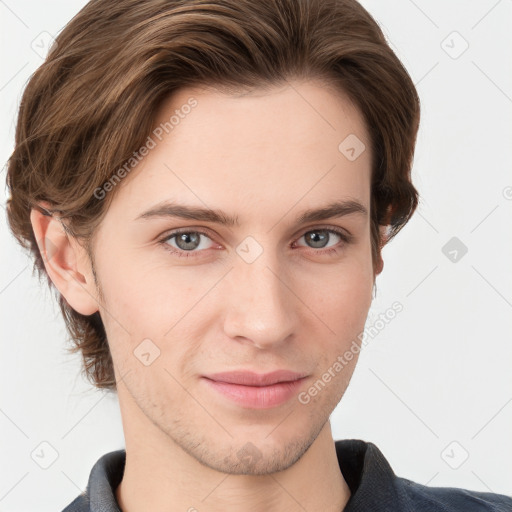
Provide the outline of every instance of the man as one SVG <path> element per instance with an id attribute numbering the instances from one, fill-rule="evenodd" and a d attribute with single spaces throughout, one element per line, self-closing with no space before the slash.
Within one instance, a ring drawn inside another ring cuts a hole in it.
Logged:
<path id="1" fill-rule="evenodd" d="M 368 13 L 354 1 L 181 1 L 96 0 L 89 3 L 63 30 L 45 62 L 28 84 L 20 107 L 15 150 L 8 169 L 10 227 L 19 240 L 33 251 L 37 267 L 58 291 L 67 327 L 84 359 L 84 369 L 95 386 L 118 391 L 127 450 L 105 454 L 92 469 L 88 488 L 65 511 L 208 510 L 299 511 L 512 510 L 512 497 L 450 488 L 430 488 L 396 476 L 376 445 L 358 440 L 333 441 L 329 417 L 347 389 L 358 359 L 360 338 L 371 302 L 375 278 L 384 268 L 380 249 L 406 224 L 416 208 L 419 195 L 409 179 L 419 118 L 419 104 L 414 85 Z"/>

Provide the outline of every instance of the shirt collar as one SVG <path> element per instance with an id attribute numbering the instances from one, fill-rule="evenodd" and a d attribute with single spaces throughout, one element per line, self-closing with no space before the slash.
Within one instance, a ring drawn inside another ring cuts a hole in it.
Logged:
<path id="1" fill-rule="evenodd" d="M 355 439 L 348 439 L 335 441 L 335 447 L 340 469 L 351 492 L 350 497 L 343 512 L 365 512 L 369 510 L 380 512 L 409 510 L 408 501 L 401 488 L 397 484 L 398 480 L 389 464 L 382 453 L 373 443 Z M 126 451 L 122 449 L 105 454 L 96 462 L 91 471 L 85 497 L 90 504 L 90 512 L 121 512 L 115 497 L 115 491 L 122 479 L 124 471 L 126 456 Z"/>
<path id="2" fill-rule="evenodd" d="M 336 440 L 335 446 L 340 469 L 351 492 L 351 496 L 343 512 L 366 512 L 370 510 L 376 512 L 398 512 L 408 510 L 412 510 L 408 498 L 399 484 L 399 480 L 381 451 L 372 443 L 356 439 Z"/>

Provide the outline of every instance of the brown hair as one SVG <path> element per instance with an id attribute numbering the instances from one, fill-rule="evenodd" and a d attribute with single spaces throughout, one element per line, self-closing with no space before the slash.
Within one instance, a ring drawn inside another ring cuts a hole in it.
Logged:
<path id="1" fill-rule="evenodd" d="M 416 210 L 419 196 L 410 178 L 420 110 L 418 96 L 411 78 L 388 44 L 373 17 L 354 0 L 92 0 L 63 28 L 44 63 L 34 73 L 24 91 L 19 110 L 13 154 L 8 161 L 7 182 L 11 195 L 8 201 L 8 223 L 18 242 L 32 252 L 39 275 L 45 274 L 51 287 L 30 221 L 30 211 L 45 200 L 64 220 L 69 233 L 83 243 L 92 258 L 91 240 L 116 191 L 99 200 L 94 193 L 141 147 L 152 129 L 156 111 L 168 94 L 186 86 L 214 85 L 229 91 L 279 84 L 291 78 L 321 78 L 346 93 L 363 114 L 370 135 L 373 160 L 371 184 L 371 238 L 374 267 L 380 259 L 381 246 L 396 235 Z M 89 316 L 78 314 L 59 293 L 58 301 L 73 343 L 70 352 L 82 351 L 83 373 L 97 388 L 116 389 L 112 360 L 103 324 L 98 312 Z M 379 225 L 389 226 L 387 240 L 380 238 Z"/>

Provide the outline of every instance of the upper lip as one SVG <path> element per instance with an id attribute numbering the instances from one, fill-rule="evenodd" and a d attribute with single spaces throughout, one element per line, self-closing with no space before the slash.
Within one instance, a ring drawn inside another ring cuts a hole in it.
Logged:
<path id="1" fill-rule="evenodd" d="M 214 381 L 251 386 L 266 386 L 281 382 L 289 382 L 299 380 L 307 375 L 303 373 L 298 373 L 293 371 L 280 369 L 266 374 L 260 374 L 250 371 L 234 371 L 217 373 L 209 375 L 205 375 L 204 377 Z"/>

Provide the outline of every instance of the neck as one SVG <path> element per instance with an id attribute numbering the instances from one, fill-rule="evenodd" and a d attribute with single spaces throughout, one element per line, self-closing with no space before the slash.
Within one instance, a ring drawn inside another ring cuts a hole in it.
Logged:
<path id="1" fill-rule="evenodd" d="M 187 453 L 169 437 L 150 423 L 136 427 L 132 421 L 130 429 L 125 423 L 126 453 L 126 462 L 122 482 L 114 492 L 122 512 L 138 512 L 145 509 L 159 512 L 178 510 L 190 512 L 228 512 L 244 510 L 250 512 L 299 512 L 307 511 L 338 512 L 343 510 L 350 496 L 350 492 L 339 467 L 329 421 L 327 421 L 314 441 L 299 459 L 285 470 L 263 475 L 243 475 L 222 473 L 204 465 Z M 132 435 L 135 431 L 146 432 L 144 436 Z"/>

